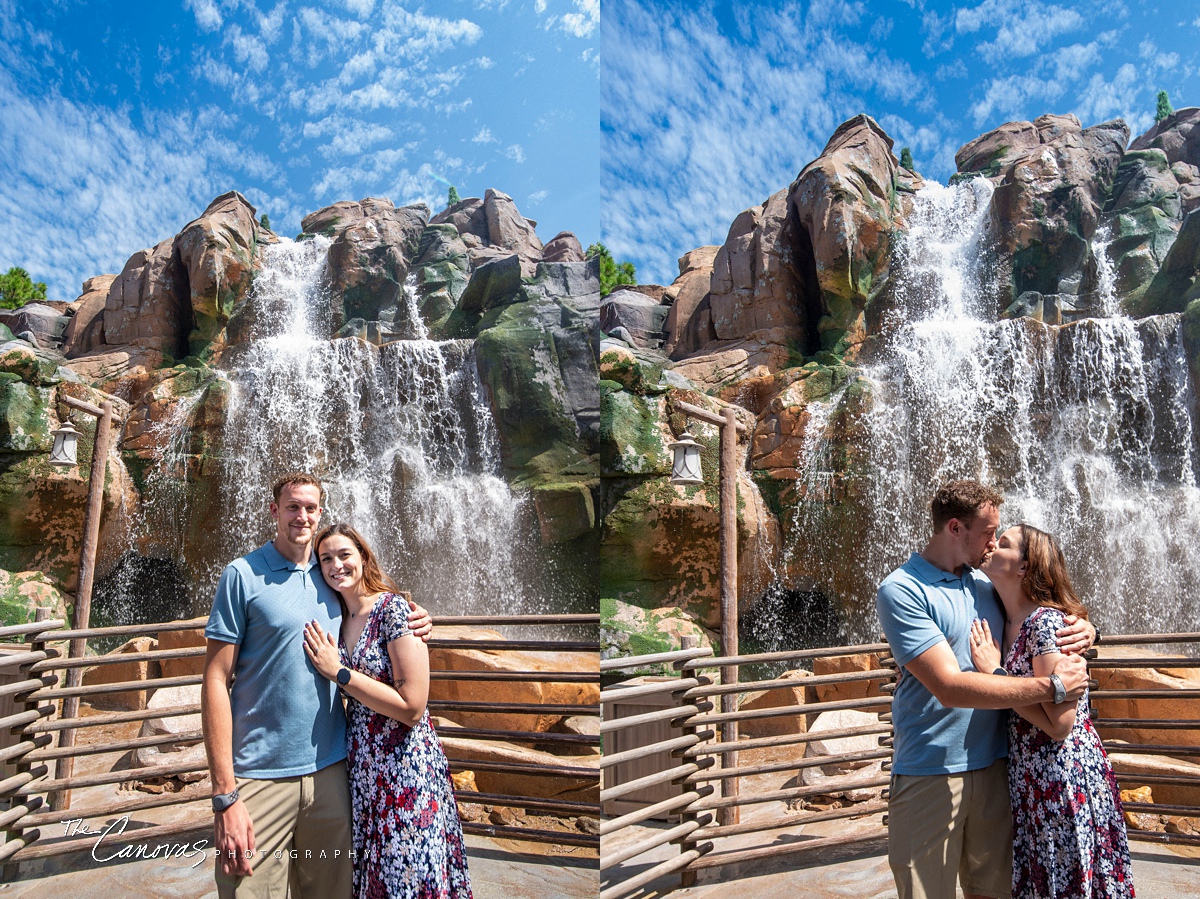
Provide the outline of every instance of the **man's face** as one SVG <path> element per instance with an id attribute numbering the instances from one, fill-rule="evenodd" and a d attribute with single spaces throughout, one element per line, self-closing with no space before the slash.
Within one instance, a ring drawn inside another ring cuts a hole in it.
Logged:
<path id="1" fill-rule="evenodd" d="M 959 521 L 961 545 L 963 552 L 962 561 L 974 568 L 979 568 L 983 560 L 996 546 L 996 534 L 1001 516 L 996 506 L 988 504 L 981 507 L 977 515 L 968 523 Z"/>
<path id="2" fill-rule="evenodd" d="M 270 509 L 272 516 L 277 522 L 277 539 L 298 546 L 305 546 L 309 544 L 319 523 L 322 512 L 320 505 L 320 490 L 313 484 L 288 484 L 282 488 L 278 502 L 271 502 Z"/>

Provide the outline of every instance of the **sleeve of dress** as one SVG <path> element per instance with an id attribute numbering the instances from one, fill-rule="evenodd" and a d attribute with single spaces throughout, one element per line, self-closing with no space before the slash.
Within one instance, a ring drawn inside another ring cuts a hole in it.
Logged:
<path id="1" fill-rule="evenodd" d="M 1060 652 L 1057 641 L 1056 631 L 1066 626 L 1063 614 L 1056 609 L 1045 608 L 1038 613 L 1032 623 L 1033 631 L 1030 642 L 1032 649 L 1031 655 L 1035 656 L 1044 654 Z"/>
<path id="2" fill-rule="evenodd" d="M 411 609 L 408 603 L 402 595 L 394 594 L 387 603 L 383 610 L 380 633 L 384 643 L 388 643 L 397 638 L 412 633 L 408 623 L 408 615 Z"/>

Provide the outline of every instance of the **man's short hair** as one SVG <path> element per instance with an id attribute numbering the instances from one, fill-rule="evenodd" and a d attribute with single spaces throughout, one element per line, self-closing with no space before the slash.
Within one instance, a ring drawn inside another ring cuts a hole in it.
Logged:
<path id="1" fill-rule="evenodd" d="M 273 494 L 274 500 L 277 504 L 283 488 L 290 485 L 312 485 L 318 489 L 321 502 L 324 502 L 324 489 L 319 479 L 308 472 L 294 471 L 286 473 L 277 479 L 273 487 Z"/>
<path id="2" fill-rule="evenodd" d="M 991 505 L 998 508 L 1004 501 L 1003 496 L 997 491 L 977 481 L 971 480 L 955 480 L 942 485 L 935 494 L 931 503 L 932 520 L 934 533 L 940 532 L 950 520 L 956 518 L 968 524 L 972 522 L 984 506 Z"/>

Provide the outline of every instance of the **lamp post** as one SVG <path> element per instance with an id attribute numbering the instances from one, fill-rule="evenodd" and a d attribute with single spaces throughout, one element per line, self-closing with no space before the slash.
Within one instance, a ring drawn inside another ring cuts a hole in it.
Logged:
<path id="1" fill-rule="evenodd" d="M 107 459 L 111 443 L 111 433 L 114 416 L 112 401 L 105 400 L 99 407 L 63 394 L 62 399 L 67 406 L 95 417 L 97 422 L 89 479 L 88 500 L 85 512 L 72 625 L 73 630 L 86 629 L 89 622 Z M 79 432 L 68 422 L 55 432 L 50 462 L 56 466 L 75 466 Z M 70 789 L 54 792 L 50 797 L 50 809 L 55 811 L 70 808 Z M 70 719 L 78 716 L 79 697 L 68 697 L 63 700 L 61 718 Z M 73 758 L 69 756 L 57 760 L 55 779 L 69 778 L 73 771 Z M 82 658 L 85 652 L 86 638 L 74 638 L 69 643 L 68 658 Z M 67 670 L 65 684 L 67 688 L 81 686 L 84 668 L 76 667 Z M 60 734 L 59 747 L 74 746 L 75 729 L 64 729 Z"/>
<path id="2" fill-rule="evenodd" d="M 718 426 L 720 438 L 719 469 L 719 555 L 720 565 L 721 657 L 734 658 L 738 652 L 737 598 L 737 490 L 736 486 L 737 466 L 736 450 L 738 434 L 746 432 L 746 428 L 737 423 L 733 407 L 726 407 L 722 416 L 685 402 L 675 400 L 674 407 L 689 417 Z M 680 440 L 670 446 L 674 454 L 672 484 L 694 484 L 702 482 L 698 445 L 685 430 Z M 721 724 L 722 743 L 736 745 L 739 728 L 735 719 Z M 739 809 L 734 806 L 718 810 L 718 822 L 723 825 L 739 823 Z M 724 714 L 737 712 L 738 700 L 736 691 L 722 694 L 720 711 Z M 721 684 L 727 686 L 738 682 L 737 664 L 721 665 Z M 722 797 L 736 797 L 740 793 L 737 776 L 722 780 Z M 737 768 L 737 749 L 722 753 L 722 767 L 728 769 Z"/>

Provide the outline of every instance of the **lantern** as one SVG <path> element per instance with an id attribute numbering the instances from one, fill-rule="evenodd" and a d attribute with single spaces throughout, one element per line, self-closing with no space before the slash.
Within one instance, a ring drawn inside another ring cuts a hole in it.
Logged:
<path id="1" fill-rule="evenodd" d="M 678 442 L 668 444 L 673 453 L 673 462 L 671 480 L 673 485 L 690 485 L 703 483 L 700 453 L 701 445 L 694 440 L 693 436 L 685 429 Z"/>
<path id="2" fill-rule="evenodd" d="M 77 464 L 77 444 L 80 433 L 73 426 L 69 420 L 51 434 L 54 438 L 49 460 L 50 464 L 58 466 L 73 466 Z"/>

